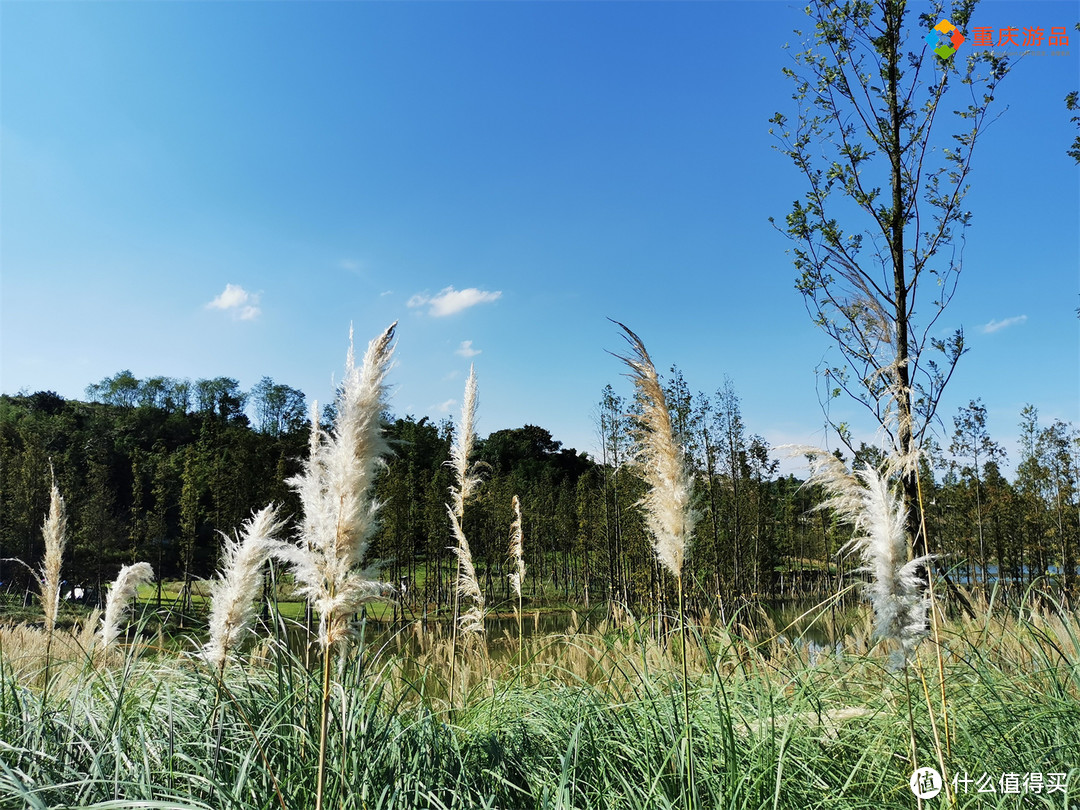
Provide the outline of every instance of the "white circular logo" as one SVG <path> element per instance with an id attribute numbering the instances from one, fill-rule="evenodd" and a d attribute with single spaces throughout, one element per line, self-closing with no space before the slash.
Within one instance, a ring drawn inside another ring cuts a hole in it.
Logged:
<path id="1" fill-rule="evenodd" d="M 935 769 L 931 767 L 923 767 L 915 771 L 911 776 L 909 781 L 910 789 L 917 798 L 924 799 L 930 799 L 936 797 L 941 791 L 943 783 L 941 774 Z"/>

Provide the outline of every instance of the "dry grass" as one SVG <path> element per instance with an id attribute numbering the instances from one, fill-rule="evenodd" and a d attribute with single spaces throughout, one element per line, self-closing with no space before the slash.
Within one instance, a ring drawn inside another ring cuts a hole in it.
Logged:
<path id="1" fill-rule="evenodd" d="M 50 647 L 48 631 L 30 624 L 0 625 L 0 661 L 20 683 L 41 686 L 45 683 L 47 662 L 52 672 L 52 678 L 62 680 L 77 673 L 99 653 L 100 647 L 96 632 L 101 611 L 94 611 L 81 623 L 70 629 L 53 629 Z"/>

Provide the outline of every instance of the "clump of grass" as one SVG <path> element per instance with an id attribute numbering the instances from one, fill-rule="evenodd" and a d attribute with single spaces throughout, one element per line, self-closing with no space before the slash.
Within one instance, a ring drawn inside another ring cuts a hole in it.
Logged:
<path id="1" fill-rule="evenodd" d="M 151 566 L 144 561 L 131 565 L 123 566 L 108 593 L 105 610 L 101 626 L 101 642 L 104 653 L 107 653 L 122 631 L 122 622 L 132 601 L 136 598 L 139 587 L 152 581 L 154 574 Z"/>
<path id="2" fill-rule="evenodd" d="M 349 744 L 334 747 L 328 766 L 327 807 L 375 810 L 572 807 L 588 810 L 630 810 L 680 807 L 687 795 L 675 768 L 684 749 L 682 707 L 671 696 L 678 688 L 678 650 L 660 642 L 648 624 L 624 630 L 607 627 L 566 636 L 529 638 L 525 669 L 493 665 L 494 679 L 472 666 L 452 724 L 440 709 L 445 692 L 437 666 L 395 657 L 345 669 L 335 718 Z M 311 807 L 317 767 L 310 729 L 320 701 L 302 661 L 285 647 L 270 646 L 266 665 L 251 666 L 223 692 L 217 726 L 208 727 L 209 695 L 217 684 L 210 670 L 167 655 L 132 660 L 129 668 L 101 671 L 88 668 L 62 691 L 30 688 L 12 668 L 4 633 L 0 632 L 0 807 L 228 807 L 240 810 Z M 693 687 L 703 698 L 692 703 L 699 806 L 738 810 L 826 808 L 833 810 L 915 807 L 906 790 L 911 770 L 901 756 L 907 725 L 899 716 L 901 691 L 882 687 L 879 661 L 844 640 L 844 655 L 812 660 L 782 640 L 758 647 L 736 637 L 731 628 L 715 624 L 690 637 Z M 1042 615 L 1025 610 L 945 625 L 947 685 L 957 709 L 953 761 L 971 771 L 1065 773 L 1074 791 L 1080 754 L 1080 620 L 1073 611 Z M 997 798 L 1000 807 L 1048 806 L 1045 793 Z M 956 806 L 973 809 L 987 804 L 973 785 Z M 926 723 L 927 707 L 915 706 L 917 722 Z M 920 754 L 925 757 L 928 740 L 919 735 Z"/>
<path id="3" fill-rule="evenodd" d="M 209 619 L 210 639 L 203 649 L 203 655 L 210 665 L 223 673 L 229 652 L 238 648 L 251 631 L 251 625 L 257 614 L 256 602 L 261 585 L 261 572 L 268 559 L 278 546 L 276 536 L 283 524 L 278 521 L 276 507 L 269 505 L 244 522 L 239 537 L 231 538 L 223 533 L 223 563 L 220 577 L 211 586 L 211 605 Z"/>

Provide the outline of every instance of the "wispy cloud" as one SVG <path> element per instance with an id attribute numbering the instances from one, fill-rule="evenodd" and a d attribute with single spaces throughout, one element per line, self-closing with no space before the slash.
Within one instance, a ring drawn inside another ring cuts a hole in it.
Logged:
<path id="1" fill-rule="evenodd" d="M 348 258 L 343 258 L 338 263 L 339 268 L 351 272 L 356 273 L 361 272 L 364 268 L 363 263 L 357 260 Z"/>
<path id="2" fill-rule="evenodd" d="M 1027 314 L 1004 319 L 1000 321 L 992 320 L 983 326 L 981 331 L 985 334 L 990 334 L 1012 326 L 1025 323 L 1027 319 Z"/>
<path id="3" fill-rule="evenodd" d="M 482 350 L 473 349 L 473 340 L 463 340 L 455 353 L 460 356 L 466 358 L 472 358 L 482 353 Z"/>
<path id="4" fill-rule="evenodd" d="M 434 317 L 440 317 L 452 315 L 479 304 L 493 302 L 501 297 L 501 291 L 486 291 L 475 288 L 469 288 L 458 291 L 451 286 L 445 288 L 434 296 L 430 296 L 426 293 L 419 293 L 412 296 L 407 302 L 407 306 L 411 308 L 429 306 L 428 314 Z"/>
<path id="5" fill-rule="evenodd" d="M 457 403 L 457 399 L 449 399 L 435 406 L 438 411 L 442 413 L 449 413 L 453 407 Z"/>
<path id="6" fill-rule="evenodd" d="M 207 309 L 218 309 L 230 312 L 234 319 L 245 320 L 252 320 L 258 317 L 261 313 L 259 306 L 259 295 L 249 293 L 242 286 L 229 283 L 221 294 L 205 305 Z"/>

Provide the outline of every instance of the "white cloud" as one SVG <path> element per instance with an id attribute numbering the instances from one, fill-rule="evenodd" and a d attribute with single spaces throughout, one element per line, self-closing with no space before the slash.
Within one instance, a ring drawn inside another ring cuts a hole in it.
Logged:
<path id="1" fill-rule="evenodd" d="M 358 273 L 366 269 L 363 263 L 354 259 L 347 258 L 339 260 L 338 267 L 349 272 Z"/>
<path id="2" fill-rule="evenodd" d="M 413 308 L 429 305 L 428 314 L 434 317 L 441 317 L 455 314 L 473 306 L 498 300 L 501 296 L 501 291 L 486 291 L 475 288 L 469 288 L 458 291 L 451 286 L 443 289 L 440 293 L 433 297 L 423 293 L 414 294 L 407 302 L 407 306 Z"/>
<path id="3" fill-rule="evenodd" d="M 386 290 L 380 294 L 380 297 L 383 297 L 394 294 L 392 290 Z"/>
<path id="4" fill-rule="evenodd" d="M 453 407 L 457 403 L 457 399 L 449 399 L 436 406 L 437 410 L 442 413 L 449 413 Z"/>
<path id="5" fill-rule="evenodd" d="M 231 312 L 234 318 L 242 320 L 255 320 L 261 313 L 259 306 L 259 295 L 248 293 L 242 286 L 229 283 L 226 286 L 223 292 L 206 305 L 206 309 L 218 309 Z"/>
<path id="6" fill-rule="evenodd" d="M 471 358 L 479 355 L 483 351 L 472 348 L 473 340 L 466 340 L 461 342 L 460 346 L 455 353 L 460 356 L 466 358 Z"/>
<path id="7" fill-rule="evenodd" d="M 1000 321 L 992 320 L 981 328 L 984 334 L 990 334 L 1012 326 L 1025 323 L 1027 319 L 1027 314 L 1004 319 Z"/>

